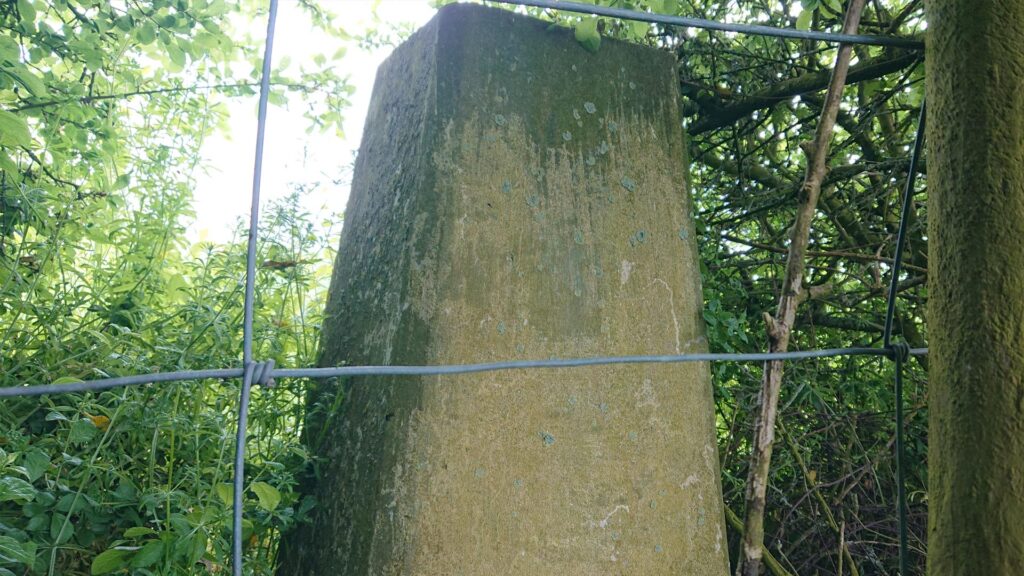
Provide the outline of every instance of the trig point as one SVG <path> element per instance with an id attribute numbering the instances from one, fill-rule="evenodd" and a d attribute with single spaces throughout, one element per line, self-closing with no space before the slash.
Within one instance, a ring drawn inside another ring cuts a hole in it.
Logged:
<path id="1" fill-rule="evenodd" d="M 616 355 L 704 352 L 699 269 L 686 180 L 687 165 L 673 57 L 657 50 L 605 40 L 595 54 L 581 47 L 570 31 L 508 11 L 451 4 L 395 51 L 378 73 L 357 164 L 323 330 L 321 365 L 361 364 L 417 365 Z M 281 554 L 281 575 L 726 575 L 728 568 L 710 378 L 705 364 L 650 364 L 498 372 L 444 377 L 355 378 L 322 384 L 310 394 L 306 441 L 318 459 L 316 479 L 307 488 L 317 501 L 313 522 L 288 535 Z"/>

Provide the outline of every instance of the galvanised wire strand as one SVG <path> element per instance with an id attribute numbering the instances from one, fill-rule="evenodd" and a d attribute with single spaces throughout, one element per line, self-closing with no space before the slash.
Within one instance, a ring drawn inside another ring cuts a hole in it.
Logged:
<path id="1" fill-rule="evenodd" d="M 240 392 L 234 473 L 232 555 L 232 571 L 235 576 L 242 576 L 242 519 L 244 499 L 244 459 L 247 430 L 247 422 L 252 381 L 255 364 L 253 360 L 253 327 L 255 278 L 261 180 L 268 101 L 269 95 L 273 44 L 278 4 L 278 0 L 270 0 L 265 47 L 262 65 L 258 111 L 256 145 L 254 163 L 246 264 L 243 331 L 243 363 L 244 373 Z"/>
<path id="2" fill-rule="evenodd" d="M 266 44 L 263 50 L 263 69 L 260 74 L 259 91 L 259 107 L 256 117 L 256 152 L 253 164 L 253 179 L 252 202 L 249 209 L 249 243 L 246 255 L 246 283 L 245 314 L 242 327 L 242 365 L 245 371 L 239 396 L 239 420 L 238 431 L 234 445 L 234 488 L 231 524 L 231 573 L 235 576 L 242 576 L 242 510 L 245 491 L 246 443 L 246 429 L 249 418 L 249 396 L 252 391 L 253 375 L 253 320 L 256 296 L 256 239 L 259 232 L 259 192 L 263 169 L 263 142 L 266 136 L 266 108 L 270 93 L 270 65 L 273 58 L 273 34 L 278 14 L 278 0 L 271 0 L 266 25 Z"/>
<path id="3" fill-rule="evenodd" d="M 249 406 L 255 363 L 251 362 L 246 364 L 242 381 L 239 404 L 239 414 L 237 426 L 233 484 L 233 510 L 232 523 L 233 527 L 232 542 L 232 571 L 234 576 L 242 576 L 243 561 L 242 556 L 242 529 L 244 486 L 244 454 Z"/>
<path id="4" fill-rule="evenodd" d="M 321 378 L 351 376 L 419 376 L 452 375 L 517 369 L 564 368 L 620 364 L 711 362 L 723 361 L 734 362 L 762 362 L 774 360 L 800 360 L 844 356 L 890 356 L 892 351 L 883 348 L 858 347 L 770 353 L 701 353 L 674 355 L 607 356 L 587 358 L 556 358 L 545 360 L 504 361 L 490 363 L 426 366 L 349 366 L 316 368 L 276 369 L 270 373 L 275 377 L 296 377 Z M 912 349 L 911 355 L 927 355 L 927 349 Z"/>
<path id="5" fill-rule="evenodd" d="M 898 538 L 898 555 L 899 575 L 905 576 L 909 574 L 907 513 L 906 502 L 905 469 L 906 460 L 904 432 L 903 372 L 904 357 L 895 349 L 892 340 L 892 334 L 899 280 L 903 256 L 906 232 L 915 189 L 917 171 L 925 137 L 926 113 L 926 104 L 922 102 L 913 150 L 911 156 L 904 194 L 898 231 L 890 286 L 887 298 L 887 306 L 883 336 L 884 347 L 894 350 L 892 357 L 895 361 L 896 443 L 895 452 L 897 496 Z"/>
<path id="6" fill-rule="evenodd" d="M 841 43 L 882 46 L 918 50 L 924 50 L 924 43 L 913 39 L 870 35 L 833 33 L 737 23 L 727 23 L 691 17 L 675 16 L 559 0 L 491 0 L 497 3 L 552 9 L 637 21 L 754 35 L 786 38 L 802 40 L 815 40 L 833 43 Z"/>
<path id="7" fill-rule="evenodd" d="M 853 347 L 770 353 L 701 353 L 674 355 L 605 356 L 584 358 L 557 358 L 542 360 L 503 361 L 487 363 L 417 366 L 348 366 L 313 368 L 281 368 L 268 370 L 261 378 L 254 378 L 254 383 L 259 384 L 275 378 L 322 378 L 352 376 L 439 376 L 534 368 L 565 368 L 621 364 L 710 362 L 762 362 L 775 360 L 790 361 L 843 356 L 891 356 L 891 350 L 886 348 Z M 0 397 L 14 397 L 99 391 L 117 387 L 190 380 L 239 378 L 245 375 L 242 368 L 184 371 L 146 374 L 68 383 L 0 388 Z M 928 348 L 910 349 L 910 356 L 927 356 Z"/>
<path id="8" fill-rule="evenodd" d="M 255 277 L 260 193 L 268 101 L 269 97 L 272 54 L 278 0 L 270 0 L 265 50 L 262 65 L 258 111 L 256 143 L 251 198 L 250 218 L 248 234 L 244 303 L 243 336 L 243 365 L 253 361 L 253 326 Z"/>
<path id="9" fill-rule="evenodd" d="M 17 386 L 0 388 L 0 398 L 39 396 L 49 394 L 59 394 L 100 391 L 119 387 L 134 386 L 157 383 L 209 379 L 219 379 L 236 378 L 243 375 L 243 371 L 240 367 L 230 369 L 196 370 L 143 374 L 65 383 L 25 386 Z"/>
<path id="10" fill-rule="evenodd" d="M 895 458 L 897 481 L 897 503 L 898 541 L 899 545 L 898 554 L 899 576 L 909 576 L 908 553 L 908 537 L 905 474 L 904 423 L 903 376 L 904 358 L 898 353 L 894 357 L 895 363 L 895 395 L 896 411 L 895 415 L 896 437 L 896 453 Z"/>
<path id="11" fill-rule="evenodd" d="M 892 273 L 888 295 L 883 337 L 884 346 L 888 347 L 891 342 L 900 271 L 902 264 L 908 216 L 912 207 L 912 203 L 915 192 L 916 177 L 920 158 L 923 146 L 926 120 L 926 109 L 925 102 L 922 102 L 914 145 L 910 159 L 909 170 L 903 197 L 903 202 L 897 237 Z"/>

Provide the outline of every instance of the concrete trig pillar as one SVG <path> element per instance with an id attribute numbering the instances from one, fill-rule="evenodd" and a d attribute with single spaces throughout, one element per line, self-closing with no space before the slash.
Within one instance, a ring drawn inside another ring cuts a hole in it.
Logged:
<path id="1" fill-rule="evenodd" d="M 606 40 L 594 55 L 575 42 L 571 31 L 506 11 L 467 5 L 450 5 L 397 49 L 379 70 L 357 164 L 323 330 L 322 364 L 433 364 L 630 354 L 671 354 L 706 351 L 699 272 L 686 180 L 687 165 L 673 58 L 662 51 Z M 703 363 L 509 371 L 451 377 L 356 378 L 321 386 L 310 395 L 307 441 L 319 459 L 314 521 L 285 538 L 281 574 L 408 575 L 725 575 L 728 569 L 710 377 Z M 333 394 L 345 390 L 339 409 Z"/>

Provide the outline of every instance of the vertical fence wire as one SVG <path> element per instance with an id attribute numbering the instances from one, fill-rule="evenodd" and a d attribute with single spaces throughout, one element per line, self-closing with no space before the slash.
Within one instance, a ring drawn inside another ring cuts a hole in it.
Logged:
<path id="1" fill-rule="evenodd" d="M 247 424 L 254 363 L 250 363 L 245 365 L 241 386 L 237 428 L 233 483 L 232 545 L 232 572 L 234 576 L 241 576 L 243 563 L 242 549 L 244 484 L 244 453 L 247 430 Z"/>
<path id="2" fill-rule="evenodd" d="M 891 277 L 888 295 L 883 337 L 884 346 L 888 347 L 891 343 L 900 272 L 903 260 L 903 249 L 905 242 L 906 230 L 913 200 L 920 157 L 923 148 L 926 119 L 926 104 L 922 101 L 915 140 L 910 158 L 909 169 L 904 192 Z"/>
<path id="3" fill-rule="evenodd" d="M 244 502 L 244 463 L 248 414 L 254 367 L 253 356 L 253 328 L 256 261 L 261 179 L 266 127 L 266 119 L 269 95 L 273 44 L 278 4 L 278 0 L 270 0 L 264 53 L 262 65 L 257 122 L 257 132 L 252 187 L 246 263 L 243 332 L 243 375 L 239 399 L 233 486 L 232 572 L 234 576 L 242 576 L 243 571 L 242 548 L 242 518 Z"/>
<path id="4" fill-rule="evenodd" d="M 909 576 L 907 509 L 906 499 L 905 470 L 906 462 L 904 430 L 903 365 L 908 357 L 906 353 L 907 347 L 906 342 L 900 347 L 893 344 L 892 335 L 901 265 L 903 260 L 903 250 L 909 216 L 912 209 L 918 166 L 925 137 L 926 105 L 922 102 L 914 145 L 911 155 L 908 173 L 904 192 L 888 298 L 883 337 L 884 346 L 892 351 L 891 357 L 895 362 L 895 436 L 895 458 L 897 493 L 897 515 L 899 548 L 898 553 L 899 575 Z"/>

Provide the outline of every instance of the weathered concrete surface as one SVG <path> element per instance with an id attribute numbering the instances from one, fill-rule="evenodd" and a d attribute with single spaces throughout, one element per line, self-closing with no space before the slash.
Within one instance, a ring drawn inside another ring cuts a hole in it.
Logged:
<path id="1" fill-rule="evenodd" d="M 689 213 L 684 142 L 680 125 L 673 58 L 654 50 L 606 41 L 596 55 L 584 51 L 566 30 L 504 11 L 453 4 L 401 46 L 380 69 L 357 167 L 323 332 L 323 364 L 407 364 L 480 362 L 493 360 L 704 351 L 699 270 Z M 704 364 L 507 372 L 444 378 L 356 379 L 344 383 L 345 401 L 333 419 L 314 411 L 306 436 L 321 458 L 315 523 L 290 535 L 283 550 L 281 574 L 550 575 L 641 574 L 723 575 L 728 572 L 710 380 Z M 333 387 L 311 394 L 311 407 L 333 405 Z"/>

